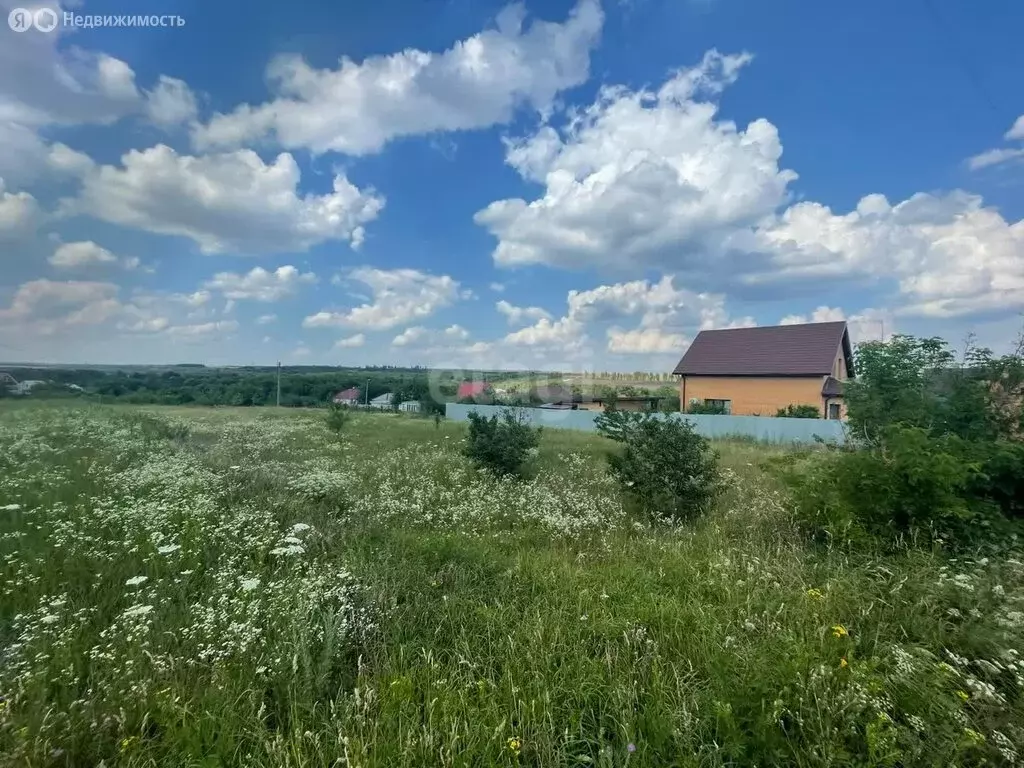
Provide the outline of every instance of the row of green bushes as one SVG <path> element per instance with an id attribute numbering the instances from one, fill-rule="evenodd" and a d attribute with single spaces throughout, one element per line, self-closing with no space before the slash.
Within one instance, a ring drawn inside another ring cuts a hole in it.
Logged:
<path id="1" fill-rule="evenodd" d="M 778 473 L 791 491 L 798 520 L 812 536 L 833 543 L 854 542 L 868 535 L 895 543 L 943 543 L 950 546 L 972 544 L 980 538 L 1006 533 L 1024 513 L 1024 413 L 1021 408 L 1024 386 L 1024 340 L 1011 354 L 995 357 L 990 350 L 971 346 L 959 361 L 942 339 L 898 336 L 886 343 L 872 342 L 857 346 L 858 380 L 847 384 L 848 421 L 852 439 L 848 446 L 791 457 L 777 464 Z"/>

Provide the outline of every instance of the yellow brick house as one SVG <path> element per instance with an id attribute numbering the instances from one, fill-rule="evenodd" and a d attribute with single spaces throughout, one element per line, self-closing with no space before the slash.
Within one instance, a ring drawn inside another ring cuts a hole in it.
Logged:
<path id="1" fill-rule="evenodd" d="M 846 322 L 831 322 L 700 331 L 672 373 L 679 377 L 681 409 L 686 410 L 689 404 L 697 402 L 718 404 L 731 414 L 773 416 L 788 405 L 813 405 L 824 419 L 845 419 L 844 383 L 855 376 L 850 339 Z"/>

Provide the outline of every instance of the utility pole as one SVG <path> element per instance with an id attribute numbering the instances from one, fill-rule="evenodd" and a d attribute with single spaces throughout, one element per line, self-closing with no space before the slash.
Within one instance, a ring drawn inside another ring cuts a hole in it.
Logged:
<path id="1" fill-rule="evenodd" d="M 369 401 L 369 396 L 370 380 L 367 380 L 366 390 L 365 395 L 365 403 L 368 407 Z"/>
<path id="2" fill-rule="evenodd" d="M 281 363 L 282 362 L 278 361 L 277 366 L 277 375 L 276 398 L 276 404 L 278 408 L 280 408 L 281 402 Z"/>

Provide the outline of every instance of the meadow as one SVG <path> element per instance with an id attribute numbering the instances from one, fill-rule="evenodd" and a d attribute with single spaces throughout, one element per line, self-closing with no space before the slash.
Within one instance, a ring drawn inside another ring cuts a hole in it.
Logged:
<path id="1" fill-rule="evenodd" d="M 1024 747 L 1024 548 L 1012 537 L 956 557 L 934 550 L 830 549 L 805 541 L 792 522 L 790 501 L 762 465 L 782 449 L 739 443 L 718 443 L 729 487 L 712 513 L 698 522 L 669 527 L 634 512 L 607 474 L 603 456 L 615 444 L 597 435 L 546 430 L 529 480 L 497 480 L 473 469 L 460 452 L 465 426 L 392 414 L 357 414 L 339 437 L 326 430 L 322 410 L 60 405 L 18 402 L 0 405 L 0 765 L 21 766 L 728 766 L 968 766 L 1016 764 Z"/>

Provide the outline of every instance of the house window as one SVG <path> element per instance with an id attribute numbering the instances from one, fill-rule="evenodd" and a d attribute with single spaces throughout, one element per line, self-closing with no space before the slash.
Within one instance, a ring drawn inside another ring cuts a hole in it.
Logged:
<path id="1" fill-rule="evenodd" d="M 841 418 L 841 407 L 839 403 L 834 402 L 828 404 L 828 419 L 837 420 Z"/>
<path id="2" fill-rule="evenodd" d="M 717 399 L 705 399 L 704 403 L 709 406 L 712 406 L 721 409 L 726 414 L 731 414 L 731 400 Z"/>

